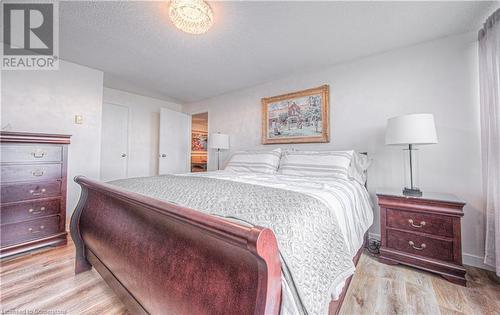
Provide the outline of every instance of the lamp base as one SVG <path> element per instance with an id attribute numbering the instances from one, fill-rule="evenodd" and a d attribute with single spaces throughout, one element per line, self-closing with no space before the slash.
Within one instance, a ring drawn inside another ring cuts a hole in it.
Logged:
<path id="1" fill-rule="evenodd" d="M 417 188 L 406 188 L 406 186 L 403 190 L 403 195 L 408 196 L 421 197 L 423 194 L 421 190 Z"/>

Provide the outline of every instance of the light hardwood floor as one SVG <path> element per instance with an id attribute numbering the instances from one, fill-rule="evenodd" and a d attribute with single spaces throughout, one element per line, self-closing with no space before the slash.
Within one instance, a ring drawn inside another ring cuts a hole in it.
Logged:
<path id="1" fill-rule="evenodd" d="M 460 287 L 431 274 L 400 266 L 388 266 L 380 263 L 373 257 L 363 253 L 340 314 L 360 314 L 500 314 L 500 281 L 490 272 L 471 267 L 467 268 L 468 288 Z M 65 247 L 34 253 L 2 261 L 0 271 L 0 314 L 27 314 L 31 311 L 40 314 L 128 314 L 122 304 L 97 273 L 93 270 L 75 276 L 73 272 L 74 262 L 74 247 L 71 241 Z"/>
<path id="2" fill-rule="evenodd" d="M 341 314 L 427 314 L 431 315 L 438 314 L 446 315 L 451 314 L 500 314 L 500 281 L 493 272 L 467 266 L 467 288 L 453 284 L 434 274 L 403 266 L 391 266 L 380 263 L 373 257 L 363 253 L 341 310 Z"/>

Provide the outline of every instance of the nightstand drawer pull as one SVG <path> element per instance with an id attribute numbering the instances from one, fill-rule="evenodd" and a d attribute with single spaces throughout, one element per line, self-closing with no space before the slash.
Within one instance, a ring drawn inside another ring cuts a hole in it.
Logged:
<path id="1" fill-rule="evenodd" d="M 408 221 L 412 227 L 419 228 L 421 228 L 425 226 L 426 224 L 426 222 L 425 221 L 421 221 L 420 224 L 421 225 L 415 225 L 413 219 L 409 219 Z"/>
<path id="2" fill-rule="evenodd" d="M 37 158 L 43 158 L 45 154 L 45 152 L 37 150 L 31 154 L 34 156 L 32 157 Z"/>
<path id="3" fill-rule="evenodd" d="M 31 195 L 32 194 L 34 196 L 38 196 L 42 195 L 47 191 L 45 190 L 47 189 L 43 188 L 38 192 L 34 190 L 31 190 L 29 191 Z"/>
<path id="4" fill-rule="evenodd" d="M 45 207 L 41 207 L 39 211 L 35 211 L 33 208 L 31 208 L 27 211 L 29 211 L 29 213 L 34 214 L 39 214 L 46 210 L 46 208 Z"/>
<path id="5" fill-rule="evenodd" d="M 33 228 L 29 228 L 28 231 L 33 234 L 39 233 L 43 231 L 42 230 L 46 227 L 43 225 L 42 224 L 39 228 L 39 230 L 34 230 Z"/>
<path id="6" fill-rule="evenodd" d="M 38 170 L 35 170 L 31 172 L 32 174 L 32 176 L 39 177 L 43 176 L 44 175 L 44 171 L 42 170 L 36 169 Z"/>
<path id="7" fill-rule="evenodd" d="M 413 249 L 418 250 L 422 250 L 426 248 L 426 244 L 424 243 L 422 243 L 420 247 L 416 247 L 414 242 L 413 241 L 409 241 L 408 243 Z"/>

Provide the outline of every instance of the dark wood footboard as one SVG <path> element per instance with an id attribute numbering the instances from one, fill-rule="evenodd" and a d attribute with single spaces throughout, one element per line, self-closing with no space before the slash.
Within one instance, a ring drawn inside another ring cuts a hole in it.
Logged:
<path id="1" fill-rule="evenodd" d="M 276 238 L 270 229 L 259 227 L 248 227 L 190 209 L 131 192 L 82 177 L 74 179 L 82 188 L 81 198 L 71 220 L 71 234 L 76 246 L 76 273 L 88 270 L 93 266 L 122 299 L 132 313 L 171 314 L 279 314 L 281 294 L 281 270 Z"/>

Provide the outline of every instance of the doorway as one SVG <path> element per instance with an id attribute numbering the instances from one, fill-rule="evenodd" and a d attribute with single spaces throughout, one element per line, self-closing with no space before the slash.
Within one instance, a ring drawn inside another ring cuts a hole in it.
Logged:
<path id="1" fill-rule="evenodd" d="M 205 113 L 192 114 L 191 131 L 191 172 L 207 172 L 208 146 L 208 112 L 203 112 Z"/>

